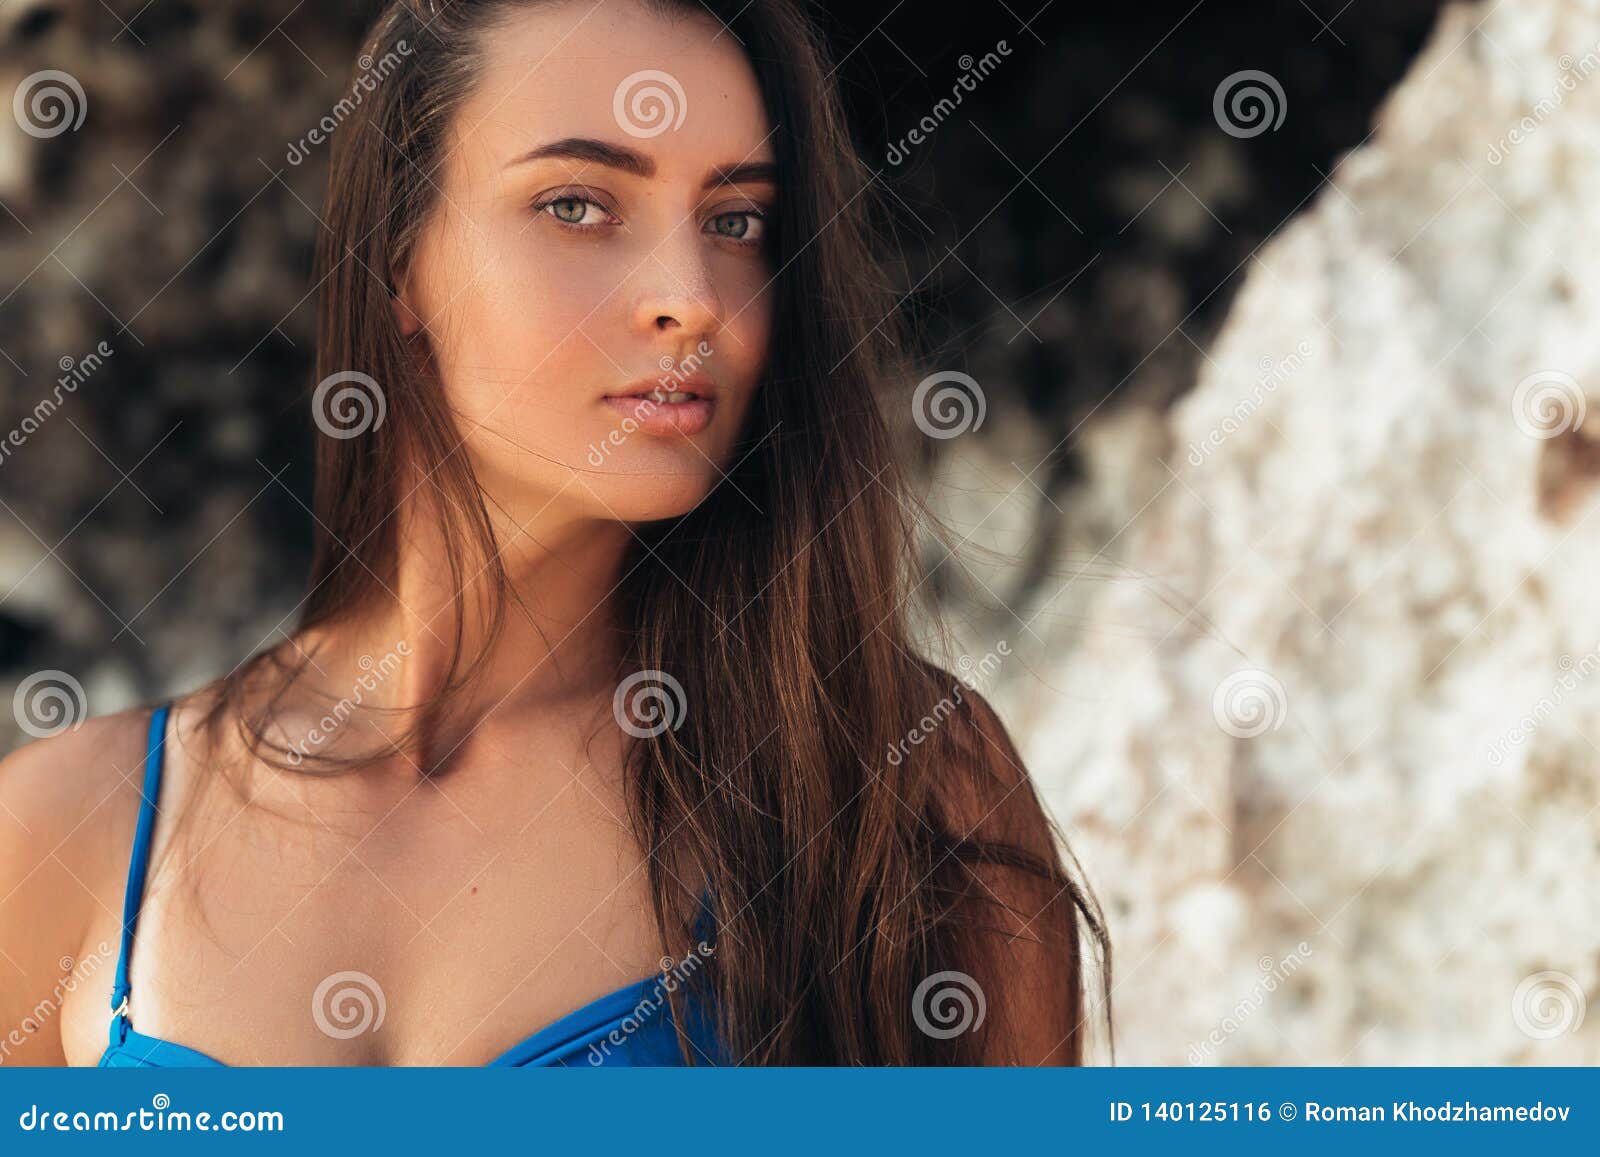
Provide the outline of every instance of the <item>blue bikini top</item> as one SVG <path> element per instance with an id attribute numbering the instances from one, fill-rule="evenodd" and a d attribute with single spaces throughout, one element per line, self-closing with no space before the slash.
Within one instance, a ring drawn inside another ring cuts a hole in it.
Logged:
<path id="1" fill-rule="evenodd" d="M 684 991 L 686 1033 L 694 1049 L 696 1064 L 723 1065 L 731 1063 L 715 1034 L 708 998 L 697 991 L 696 976 L 682 964 L 671 972 L 645 978 L 599 998 L 545 1026 L 488 1063 L 490 1067 L 559 1066 L 684 1066 L 668 994 L 680 985 Z M 120 952 L 111 999 L 110 1040 L 98 1067 L 226 1067 L 224 1063 L 198 1050 L 133 1030 L 128 1013 L 130 951 L 144 891 L 159 789 L 169 703 L 156 708 L 150 723 L 141 802 L 126 887 Z M 696 939 L 710 941 L 716 932 L 709 904 L 704 902 L 694 928 Z"/>

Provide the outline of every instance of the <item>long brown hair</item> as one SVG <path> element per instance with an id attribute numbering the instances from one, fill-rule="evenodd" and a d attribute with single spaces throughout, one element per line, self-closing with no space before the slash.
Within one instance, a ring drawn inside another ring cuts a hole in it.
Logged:
<path id="1" fill-rule="evenodd" d="M 630 743 L 625 784 L 664 950 L 688 940 L 692 903 L 681 880 L 704 882 L 714 900 L 718 946 L 706 967 L 721 1039 L 739 1064 L 960 1064 L 1009 1060 L 998 1031 L 930 1031 L 929 981 L 956 975 L 979 1003 L 1039 998 L 1057 1062 L 1083 1059 L 1091 974 L 1109 991 L 1109 950 L 1102 921 L 1000 723 L 968 683 L 918 655 L 912 633 L 919 525 L 932 525 L 901 474 L 881 398 L 906 381 L 905 340 L 892 288 L 873 255 L 872 185 L 850 142 L 821 36 L 795 4 L 781 0 L 705 0 L 653 5 L 713 14 L 745 48 L 765 101 L 779 173 L 772 352 L 727 479 L 690 513 L 641 528 L 616 591 L 627 631 L 617 681 L 635 672 L 663 673 L 683 688 L 683 721 Z M 391 294 L 433 203 L 450 117 L 473 86 L 485 33 L 535 0 L 408 0 L 382 6 L 361 57 L 394 65 L 338 126 L 315 274 L 320 298 L 316 378 L 357 370 L 382 383 L 387 419 L 358 438 L 320 438 L 316 477 L 316 551 L 300 628 L 328 627 L 369 608 L 397 572 L 397 517 L 407 478 L 427 476 L 457 587 L 487 592 L 477 609 L 492 635 L 517 603 L 499 559 L 493 523 L 442 391 L 418 366 L 391 315 Z M 254 755 L 277 766 L 317 771 L 270 738 L 272 707 L 306 667 L 284 645 L 261 653 L 220 682 L 207 719 L 213 731 L 232 720 Z M 478 671 L 462 644 L 468 608 L 457 599 L 453 654 L 430 716 L 446 708 Z M 1011 976 L 1018 943 L 1034 945 L 1048 975 Z"/>

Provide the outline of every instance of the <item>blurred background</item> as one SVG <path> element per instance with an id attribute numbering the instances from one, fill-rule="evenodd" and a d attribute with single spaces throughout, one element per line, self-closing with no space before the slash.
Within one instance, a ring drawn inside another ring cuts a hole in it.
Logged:
<path id="1" fill-rule="evenodd" d="M 885 194 L 896 275 L 925 343 L 925 374 L 964 373 L 967 408 L 893 416 L 922 444 L 917 476 L 972 553 L 928 548 L 931 584 L 1105 906 L 1116 946 L 1117 1061 L 1154 1064 L 1600 1063 L 1600 855 L 1600 606 L 1594 594 L 1600 437 L 1596 180 L 1600 175 L 1600 5 L 1586 0 L 1214 0 L 1117 6 L 985 0 L 949 9 L 886 1 L 820 4 L 861 149 Z M 370 5 L 252 0 L 0 0 L 0 69 L 13 109 L 0 123 L 0 675 L 4 750 L 54 725 L 28 706 L 61 686 L 92 715 L 188 689 L 227 670 L 292 623 L 309 549 L 311 258 L 326 181 L 327 145 L 294 148 L 343 95 Z"/>

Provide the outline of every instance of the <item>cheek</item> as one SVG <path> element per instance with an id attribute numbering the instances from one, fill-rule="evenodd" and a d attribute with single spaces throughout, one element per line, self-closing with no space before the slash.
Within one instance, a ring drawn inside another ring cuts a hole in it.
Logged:
<path id="1" fill-rule="evenodd" d="M 770 271 L 763 264 L 740 273 L 723 293 L 726 333 L 712 342 L 720 355 L 727 358 L 728 363 L 723 372 L 727 378 L 748 388 L 756 385 L 767 363 L 771 338 L 773 297 Z"/>
<path id="2" fill-rule="evenodd" d="M 493 422 L 498 418 L 526 427 L 526 408 L 534 407 L 546 414 L 575 409 L 593 387 L 613 377 L 607 359 L 595 349 L 597 309 L 610 283 L 604 270 L 593 263 L 584 264 L 518 254 L 529 242 L 526 238 L 508 242 L 500 252 L 485 251 L 468 284 L 455 286 L 440 331 L 445 340 L 445 378 L 453 400 L 465 413 Z"/>

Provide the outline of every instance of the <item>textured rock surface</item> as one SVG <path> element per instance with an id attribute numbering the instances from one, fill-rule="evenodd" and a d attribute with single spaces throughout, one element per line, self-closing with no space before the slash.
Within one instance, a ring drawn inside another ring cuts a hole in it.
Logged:
<path id="1" fill-rule="evenodd" d="M 1005 636 L 1016 650 L 995 691 L 1108 909 L 1117 946 L 1118 1059 L 1138 1063 L 1594 1063 L 1600 1060 L 1600 1009 L 1578 1022 L 1583 1000 L 1600 1001 L 1600 532 L 1595 486 L 1600 458 L 1600 274 L 1587 258 L 1600 244 L 1600 5 L 1531 2 L 1451 6 L 1364 145 L 1343 158 L 1329 187 L 1260 251 L 1193 391 L 1166 415 L 1131 409 L 1083 431 L 1086 481 L 1062 503 L 1069 526 L 1055 590 L 1017 611 L 1038 639 L 1007 614 L 964 641 L 977 654 Z M 976 525 L 1038 458 L 971 437 L 956 451 L 975 486 L 955 511 L 957 524 Z"/>
<path id="2" fill-rule="evenodd" d="M 234 665 L 292 612 L 305 567 L 305 517 L 290 489 L 303 489 L 309 441 L 302 409 L 314 323 L 307 276 L 325 175 L 326 148 L 296 167 L 285 153 L 328 109 L 342 84 L 360 22 L 359 6 L 268 6 L 248 0 L 180 0 L 147 6 L 80 0 L 16 0 L 0 9 L 0 204 L 0 440 L 21 429 L 27 436 L 0 463 L 0 663 L 9 673 L 51 668 L 75 674 L 95 715 L 194 684 Z M 8 709 L 0 727 L 7 750 L 22 738 Z M 29 431 L 41 401 L 60 403 Z"/>

